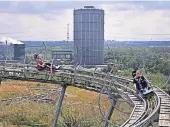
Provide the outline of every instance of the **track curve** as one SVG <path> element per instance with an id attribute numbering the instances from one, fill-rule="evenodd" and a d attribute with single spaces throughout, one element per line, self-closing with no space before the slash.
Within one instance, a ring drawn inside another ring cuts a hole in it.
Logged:
<path id="1" fill-rule="evenodd" d="M 164 92 L 160 89 L 156 87 L 154 87 L 155 95 L 153 101 L 153 102 L 148 101 L 143 99 L 132 89 L 124 85 L 124 83 L 132 82 L 132 80 L 127 78 L 114 75 L 110 75 L 106 78 L 105 79 L 106 75 L 105 73 L 92 72 L 85 70 L 77 69 L 71 68 L 73 69 L 63 69 L 67 71 L 65 71 L 56 73 L 57 74 L 38 73 L 26 71 L 24 67 L 27 66 L 21 64 L 18 66 L 11 66 L 12 64 L 10 65 L 5 65 L 7 66 L 2 65 L 0 66 L 0 70 L 1 78 L 9 79 L 22 80 L 32 81 L 45 82 L 56 83 L 60 84 L 65 83 L 71 84 L 73 86 L 85 89 L 99 92 L 103 87 L 108 87 L 112 89 L 112 94 L 118 93 L 122 98 L 129 102 L 130 105 L 134 107 L 132 112 L 129 118 L 121 127 L 144 127 L 152 125 L 153 122 L 160 117 L 160 113 L 159 111 L 161 106 L 162 106 L 166 107 L 166 111 L 170 112 L 170 108 L 167 103 L 165 104 L 166 100 L 170 101 L 170 97 Z M 159 121 L 159 125 L 161 125 L 161 118 Z M 161 100 L 163 100 L 164 103 L 161 103 Z M 165 115 L 165 112 L 161 112 L 164 113 Z M 165 99 L 163 98 L 166 97 Z"/>

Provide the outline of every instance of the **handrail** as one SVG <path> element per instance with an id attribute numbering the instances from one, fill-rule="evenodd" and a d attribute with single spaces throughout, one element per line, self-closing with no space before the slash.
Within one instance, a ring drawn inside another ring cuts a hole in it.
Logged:
<path id="1" fill-rule="evenodd" d="M 157 102 L 157 105 L 155 109 L 149 115 L 149 116 L 142 120 L 141 119 L 145 116 L 147 105 L 146 101 L 137 94 L 136 93 L 134 90 L 117 82 L 114 82 L 114 83 L 109 79 L 113 77 L 117 79 L 124 80 L 130 82 L 132 82 L 132 80 L 124 77 L 120 77 L 115 75 L 109 75 L 109 77 L 105 78 L 101 78 L 93 74 L 97 74 L 105 76 L 107 75 L 103 73 L 94 72 L 96 71 L 91 72 L 91 71 L 77 69 L 76 71 L 74 70 L 72 71 L 76 73 L 76 75 L 72 73 L 65 73 L 63 72 L 60 74 L 56 76 L 62 76 L 68 78 L 76 78 L 77 80 L 88 81 L 89 81 L 102 87 L 110 87 L 114 89 L 114 86 L 121 88 L 123 90 L 131 93 L 137 97 L 142 101 L 144 102 L 144 110 L 141 114 L 139 118 L 137 123 L 135 123 L 135 121 L 133 126 L 135 127 L 148 125 L 149 123 L 155 119 L 155 116 L 158 112 L 160 105 L 160 99 L 156 93 Z M 127 123 L 130 119 L 132 117 L 132 113 L 134 112 L 136 105 L 135 106 L 129 118 L 121 127 Z M 79 73 L 79 74 L 76 72 L 81 72 L 82 70 L 82 73 L 88 73 L 93 75 L 83 74 Z M 17 73 L 23 73 L 25 72 L 19 71 L 14 71 Z M 14 72 L 12 71 L 7 71 L 10 72 Z M 5 70 L 0 70 L 3 71 Z M 23 65 L 22 63 L 21 65 Z M 7 76 L 6 78 L 8 78 Z M 22 78 L 21 76 L 20 78 Z M 91 80 L 92 79 L 94 80 Z M 104 84 L 105 83 L 107 84 Z"/>
<path id="2" fill-rule="evenodd" d="M 124 124 L 119 127 L 124 127 L 130 120 L 135 110 L 136 106 L 136 103 L 133 109 L 129 118 L 125 123 L 124 121 Z"/>
<path id="3" fill-rule="evenodd" d="M 135 127 L 137 127 L 144 126 L 144 127 L 149 125 L 152 121 L 156 119 L 155 116 L 155 114 L 156 116 L 159 110 L 160 106 L 160 104 L 161 104 L 159 96 L 156 94 L 157 100 L 157 105 L 153 112 L 147 117 L 134 126 Z"/>

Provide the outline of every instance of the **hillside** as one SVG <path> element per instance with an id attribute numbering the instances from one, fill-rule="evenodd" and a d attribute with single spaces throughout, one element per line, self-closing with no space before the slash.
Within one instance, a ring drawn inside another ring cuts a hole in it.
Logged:
<path id="1" fill-rule="evenodd" d="M 72 87 L 68 87 L 66 91 L 66 96 L 65 96 L 62 108 L 62 112 L 60 118 L 60 123 L 58 123 L 62 126 L 61 121 L 62 123 L 66 123 L 71 122 L 75 124 L 80 124 L 85 127 L 94 125 L 92 126 L 98 127 L 103 126 L 103 119 L 100 113 L 98 106 L 98 95 L 97 93 Z M 8 127 L 12 125 L 20 125 L 20 127 L 25 127 L 25 125 L 27 125 L 42 124 L 50 127 L 52 123 L 54 117 L 57 104 L 51 104 L 39 103 L 31 101 L 25 101 L 23 102 L 10 104 L 9 106 L 9 103 L 1 103 L 0 113 L 0 117 L 4 119 L 0 121 L 0 126 L 8 125 Z M 20 96 L 33 95 L 42 93 L 42 91 L 25 89 L 31 87 L 42 88 L 46 87 L 59 89 L 59 86 L 54 85 L 50 84 L 42 84 L 31 82 L 25 82 L 13 81 L 7 80 L 9 81 L 2 82 L 2 84 L 0 87 L 0 98 L 11 98 Z M 126 120 L 129 116 L 132 109 L 129 106 L 126 102 L 124 102 L 118 101 L 116 107 L 112 116 L 112 119 L 115 123 L 120 124 Z M 108 112 L 110 103 L 107 97 L 103 96 L 101 100 L 102 112 L 103 112 L 107 113 Z M 56 103 L 58 100 L 59 95 L 57 93 L 57 99 L 55 95 L 51 98 L 56 98 Z M 88 122 L 85 125 L 84 121 Z M 126 114 L 124 113 L 122 112 L 126 112 Z"/>

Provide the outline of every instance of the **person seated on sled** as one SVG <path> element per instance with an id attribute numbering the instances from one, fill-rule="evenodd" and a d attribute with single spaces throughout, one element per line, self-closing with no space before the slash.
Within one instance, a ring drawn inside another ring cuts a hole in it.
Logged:
<path id="1" fill-rule="evenodd" d="M 43 58 L 40 57 L 39 54 L 35 54 L 34 57 L 36 61 L 36 68 L 39 70 L 44 70 L 46 66 L 47 67 L 50 67 L 52 65 L 49 63 L 45 63 L 43 59 Z"/>
<path id="2" fill-rule="evenodd" d="M 148 89 L 146 90 L 150 90 L 151 86 L 150 87 L 149 83 L 144 76 L 141 75 L 140 72 L 133 71 L 132 74 L 132 75 L 134 79 L 133 80 L 134 85 L 135 83 L 135 88 L 142 93 L 147 91 L 145 90 Z"/>
<path id="3" fill-rule="evenodd" d="M 151 87 L 148 80 L 143 76 L 141 76 L 141 80 L 142 88 L 145 89 L 150 90 L 151 88 Z"/>
<path id="4" fill-rule="evenodd" d="M 38 55 L 40 54 L 36 54 L 35 53 L 34 58 L 36 61 L 36 68 L 39 70 L 44 70 L 45 66 L 44 65 L 44 60 Z"/>
<path id="5" fill-rule="evenodd" d="M 138 92 L 143 93 L 143 90 L 141 77 L 140 72 L 133 71 L 132 74 L 133 78 L 133 82 L 137 91 Z M 135 72 L 136 72 L 136 73 L 135 74 Z"/>
<path id="6" fill-rule="evenodd" d="M 35 67 L 39 70 L 44 70 L 46 67 L 51 68 L 51 63 L 48 63 L 43 60 L 44 59 L 40 57 L 39 54 L 35 54 L 34 57 L 35 58 L 37 67 Z M 59 69 L 59 66 L 52 66 L 52 68 L 56 70 L 57 69 Z"/>

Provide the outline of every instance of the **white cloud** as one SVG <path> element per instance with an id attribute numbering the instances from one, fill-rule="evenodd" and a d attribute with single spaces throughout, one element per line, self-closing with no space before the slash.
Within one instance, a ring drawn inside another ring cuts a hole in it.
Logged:
<path id="1" fill-rule="evenodd" d="M 156 39 L 163 40 L 161 39 L 168 40 L 164 38 L 170 38 L 170 35 L 169 36 L 151 35 L 137 35 L 140 34 L 148 34 L 146 33 L 153 34 L 159 34 L 168 33 L 170 34 L 170 30 L 169 32 L 170 27 L 169 23 L 170 21 L 170 17 L 167 17 L 163 16 L 163 13 L 167 13 L 170 11 L 166 10 L 147 10 L 149 11 L 135 9 L 131 10 L 121 11 L 114 10 L 112 5 L 103 5 L 102 8 L 104 8 L 105 12 L 105 39 L 122 40 L 128 40 L 132 39 L 139 40 L 148 40 L 152 39 L 153 40 L 158 40 Z M 117 25 L 115 25 L 115 23 L 120 23 Z"/>
<path id="2" fill-rule="evenodd" d="M 71 23 L 73 23 L 73 17 L 72 19 L 73 13 L 72 15 L 72 10 L 64 10 L 66 11 L 59 15 L 57 15 L 43 14 L 45 15 L 49 18 L 48 19 L 43 17 L 43 16 L 38 15 L 22 14 L 10 14 L 12 13 L 5 14 L 1 14 L 0 17 L 0 29 L 1 27 L 1 23 L 4 23 L 8 29 L 9 30 L 5 30 L 5 28 L 0 30 L 2 34 L 4 32 L 14 33 L 9 36 L 21 40 L 62 40 L 66 39 L 67 28 L 67 24 L 70 23 L 70 35 L 72 38 L 72 27 Z M 22 33 L 15 33 L 17 32 L 24 32 Z M 51 21 L 49 17 L 53 18 L 51 19 Z M 6 34 L 7 36 L 9 35 L 7 34 Z"/>
<path id="3" fill-rule="evenodd" d="M 170 38 L 170 36 L 142 35 L 137 34 L 146 34 L 148 33 L 153 34 L 157 34 L 170 33 L 170 23 L 169 10 L 145 10 L 144 6 L 141 5 L 139 9 L 134 6 L 130 4 L 126 5 L 126 3 L 119 3 L 117 4 L 102 4 L 97 8 L 103 8 L 105 11 L 105 39 L 108 40 L 135 40 L 133 39 L 140 40 L 150 40 L 152 37 L 152 40 L 160 39 Z M 5 32 L 13 33 L 15 34 L 9 34 L 9 36 L 21 40 L 67 40 L 67 24 L 70 23 L 70 40 L 74 39 L 73 38 L 73 9 L 66 10 L 61 10 L 64 12 L 56 13 L 45 13 L 41 15 L 35 14 L 13 13 L 0 13 L 0 33 Z M 22 33 L 15 33 L 16 32 L 24 32 Z M 118 7 L 120 9 L 114 9 Z M 126 7 L 126 9 L 122 8 Z"/>

